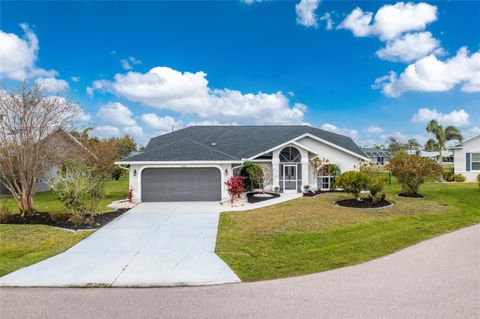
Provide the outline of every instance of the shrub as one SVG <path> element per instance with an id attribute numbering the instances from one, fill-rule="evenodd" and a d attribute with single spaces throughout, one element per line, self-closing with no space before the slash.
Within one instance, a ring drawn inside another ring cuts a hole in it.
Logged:
<path id="1" fill-rule="evenodd" d="M 353 194 L 358 200 L 361 191 L 367 189 L 369 185 L 369 181 L 370 181 L 369 177 L 366 173 L 353 171 L 348 171 L 336 176 L 335 181 L 336 186 L 342 188 L 345 192 Z"/>
<path id="2" fill-rule="evenodd" d="M 112 178 L 112 179 L 119 180 L 122 175 L 123 175 L 124 171 L 123 169 L 117 166 L 117 167 L 114 168 L 111 174 Z"/>
<path id="3" fill-rule="evenodd" d="M 480 174 L 477 175 L 477 180 L 479 184 L 479 188 L 480 186 Z"/>
<path id="4" fill-rule="evenodd" d="M 129 202 L 132 203 L 133 201 L 134 191 L 134 187 L 130 186 L 129 188 L 127 197 Z"/>
<path id="5" fill-rule="evenodd" d="M 466 179 L 466 177 L 461 174 L 454 174 L 453 177 L 454 181 L 457 182 L 464 182 Z"/>
<path id="6" fill-rule="evenodd" d="M 52 190 L 57 196 L 60 202 L 68 209 L 70 216 L 70 221 L 74 224 L 79 224 L 86 221 L 91 222 L 99 202 L 103 196 L 103 176 L 95 173 L 92 167 L 72 161 L 68 161 L 65 166 L 65 169 L 58 172 L 56 177 L 50 178 L 50 183 Z"/>
<path id="7" fill-rule="evenodd" d="M 401 185 L 403 194 L 408 195 L 417 195 L 422 184 L 429 178 L 433 178 L 438 177 L 441 173 L 441 166 L 435 161 L 431 159 L 422 157 L 415 155 L 408 155 L 404 152 L 400 150 L 393 159 L 391 159 L 387 167 L 398 180 Z"/>
<path id="8" fill-rule="evenodd" d="M 368 189 L 370 193 L 370 196 L 373 202 L 378 202 L 382 200 L 385 196 L 382 192 L 384 188 L 385 182 L 385 178 L 378 176 L 370 176 L 367 190 Z"/>
<path id="9" fill-rule="evenodd" d="M 443 179 L 448 182 L 450 182 L 454 181 L 454 171 L 453 167 L 451 168 L 447 168 L 443 169 L 442 174 Z"/>
<path id="10" fill-rule="evenodd" d="M 259 181 L 261 177 L 263 174 L 262 168 L 257 164 L 251 161 L 245 161 L 242 168 L 240 172 L 240 177 L 241 175 L 244 179 L 244 185 L 246 190 L 249 191 L 253 190 L 255 188 L 259 188 L 260 186 Z"/>
<path id="11" fill-rule="evenodd" d="M 232 176 L 224 183 L 227 187 L 227 192 L 229 193 L 232 204 L 235 198 L 240 198 L 241 194 L 245 191 L 245 186 L 244 182 L 245 178 L 242 176 Z"/>

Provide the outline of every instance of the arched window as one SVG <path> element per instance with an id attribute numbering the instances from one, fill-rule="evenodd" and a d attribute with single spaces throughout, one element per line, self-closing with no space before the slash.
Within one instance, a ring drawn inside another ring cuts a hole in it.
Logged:
<path id="1" fill-rule="evenodd" d="M 279 153 L 280 162 L 295 163 L 297 163 L 301 161 L 301 155 L 297 148 L 291 147 L 286 147 Z"/>

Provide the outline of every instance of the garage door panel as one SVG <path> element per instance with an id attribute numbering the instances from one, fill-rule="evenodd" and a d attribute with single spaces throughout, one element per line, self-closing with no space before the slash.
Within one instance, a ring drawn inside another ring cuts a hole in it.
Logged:
<path id="1" fill-rule="evenodd" d="M 219 169 L 215 168 L 147 168 L 142 171 L 142 201 L 147 202 L 176 201 L 221 201 L 221 174 Z"/>

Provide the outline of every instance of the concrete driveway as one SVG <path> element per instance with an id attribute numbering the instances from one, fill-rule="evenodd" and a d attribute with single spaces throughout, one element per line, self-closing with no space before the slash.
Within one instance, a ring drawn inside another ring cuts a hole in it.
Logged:
<path id="1" fill-rule="evenodd" d="M 193 202 L 191 203 L 143 203 L 132 209 L 65 252 L 53 257 L 0 278 L 0 284 L 4 286 L 147 286 L 205 285 L 238 282 L 239 278 L 232 271 L 214 252 L 219 218 L 220 207 L 219 203 Z"/>
<path id="2" fill-rule="evenodd" d="M 480 318 L 480 224 L 422 242 L 393 254 L 362 264 L 311 275 L 277 280 L 217 286 L 137 289 L 129 288 L 106 289 L 16 288 L 1 288 L 0 293 L 0 318 L 119 318 L 310 318 L 363 318 L 367 319 L 382 318 L 449 318 Z"/>

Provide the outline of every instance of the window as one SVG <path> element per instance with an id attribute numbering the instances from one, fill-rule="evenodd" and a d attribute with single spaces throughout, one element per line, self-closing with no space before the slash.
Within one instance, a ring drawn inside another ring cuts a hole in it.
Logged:
<path id="1" fill-rule="evenodd" d="M 480 153 L 471 153 L 471 170 L 480 170 Z"/>
<path id="2" fill-rule="evenodd" d="M 295 148 L 291 147 L 286 147 L 281 151 L 279 155 L 280 161 L 281 162 L 293 163 L 300 162 L 301 158 L 300 152 Z"/>
<path id="3" fill-rule="evenodd" d="M 331 176 L 320 176 L 318 179 L 317 186 L 320 190 L 325 191 L 327 191 L 331 189 L 331 185 L 333 180 L 333 177 Z"/>

